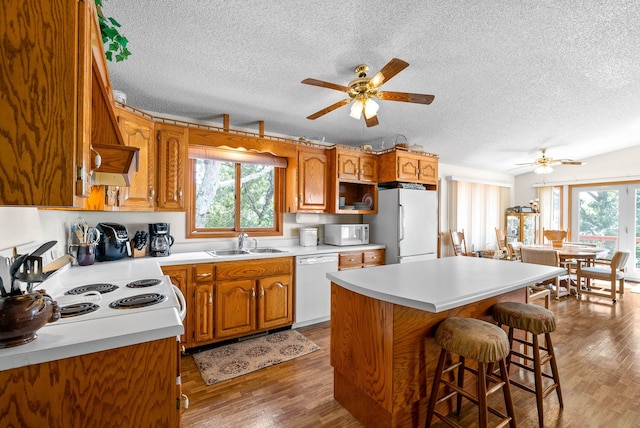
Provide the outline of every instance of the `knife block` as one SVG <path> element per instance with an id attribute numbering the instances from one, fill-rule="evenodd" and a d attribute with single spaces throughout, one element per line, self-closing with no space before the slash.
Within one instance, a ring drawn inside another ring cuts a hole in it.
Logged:
<path id="1" fill-rule="evenodd" d="M 133 239 L 131 242 L 132 257 L 135 258 L 142 257 L 146 256 L 146 245 L 141 249 L 137 249 L 135 246 Z"/>

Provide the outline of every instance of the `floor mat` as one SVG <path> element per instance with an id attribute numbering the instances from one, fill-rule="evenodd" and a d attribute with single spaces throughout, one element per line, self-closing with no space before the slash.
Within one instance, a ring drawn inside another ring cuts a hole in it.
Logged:
<path id="1" fill-rule="evenodd" d="M 214 349 L 203 351 L 193 355 L 195 363 L 206 385 L 211 385 L 273 365 L 316 351 L 319 347 L 296 330 L 286 330 L 260 337 L 219 347 Z"/>

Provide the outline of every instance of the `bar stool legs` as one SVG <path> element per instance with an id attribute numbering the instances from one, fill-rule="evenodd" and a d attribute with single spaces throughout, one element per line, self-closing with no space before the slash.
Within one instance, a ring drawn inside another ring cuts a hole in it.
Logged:
<path id="1" fill-rule="evenodd" d="M 436 405 L 456 397 L 456 414 L 460 417 L 463 397 L 479 407 L 479 427 L 484 428 L 488 426 L 489 412 L 501 418 L 500 426 L 509 425 L 515 428 L 515 416 L 510 389 L 506 360 L 509 350 L 507 336 L 501 328 L 481 320 L 454 317 L 443 320 L 436 333 L 436 341 L 442 348 L 436 369 L 427 410 L 425 427 L 430 427 L 435 415 L 448 425 L 454 427 L 461 427 L 458 423 L 446 415 L 436 410 Z M 486 397 L 502 388 L 507 415 L 488 406 Z M 477 379 L 476 396 L 463 388 L 465 372 L 473 373 Z M 498 362 L 500 374 L 488 373 L 487 364 Z M 477 370 L 467 365 L 467 358 L 477 361 Z M 457 372 L 455 379 L 442 379 L 445 374 L 452 375 Z M 439 398 L 441 385 L 445 385 L 445 395 Z M 460 357 L 457 362 L 452 362 L 451 354 L 455 354 Z"/>
<path id="2" fill-rule="evenodd" d="M 501 325 L 505 325 L 509 327 L 508 333 L 510 352 L 507 358 L 507 368 L 510 368 L 511 364 L 534 374 L 534 388 L 511 378 L 509 383 L 533 394 L 536 396 L 539 426 L 544 427 L 544 415 L 543 408 L 544 398 L 556 390 L 560 408 L 563 408 L 563 401 L 557 364 L 550 333 L 555 330 L 555 321 L 553 313 L 540 306 L 511 302 L 494 304 L 493 313 L 494 319 Z M 516 338 L 514 334 L 516 329 L 522 330 L 532 335 L 532 341 Z M 520 353 L 513 343 L 521 344 L 532 348 L 532 354 Z M 551 370 L 551 375 L 541 369 L 548 363 Z M 551 379 L 552 383 L 545 388 L 543 378 Z M 544 334 L 544 345 L 540 344 L 540 339 Z M 515 360 L 520 358 L 522 362 Z"/>

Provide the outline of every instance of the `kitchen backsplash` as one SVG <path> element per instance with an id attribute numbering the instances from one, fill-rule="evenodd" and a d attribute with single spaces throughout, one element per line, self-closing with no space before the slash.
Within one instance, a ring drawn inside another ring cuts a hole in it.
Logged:
<path id="1" fill-rule="evenodd" d="M 91 227 L 100 222 L 111 222 L 123 224 L 127 229 L 130 237 L 134 236 L 136 230 L 148 230 L 148 223 L 167 222 L 171 224 L 171 235 L 176 239 L 171 251 L 179 252 L 200 250 L 204 247 L 225 248 L 235 245 L 236 239 L 186 239 L 186 213 L 172 212 L 107 212 L 52 210 L 39 210 L 35 208 L 0 207 L 0 252 L 13 246 L 35 241 L 58 240 L 56 248 L 64 253 L 69 242 L 70 227 L 77 217 L 82 217 Z M 278 241 L 284 245 L 297 245 L 299 228 L 332 223 L 360 223 L 362 216 L 357 214 L 300 214 L 284 214 L 284 236 L 258 238 L 261 245 L 277 245 Z"/>

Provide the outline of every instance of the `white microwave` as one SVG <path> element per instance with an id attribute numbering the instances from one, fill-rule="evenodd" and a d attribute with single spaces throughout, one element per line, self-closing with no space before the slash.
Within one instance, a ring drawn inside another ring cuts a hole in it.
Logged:
<path id="1" fill-rule="evenodd" d="M 324 227 L 324 243 L 327 244 L 341 246 L 369 244 L 369 224 L 326 224 Z"/>

